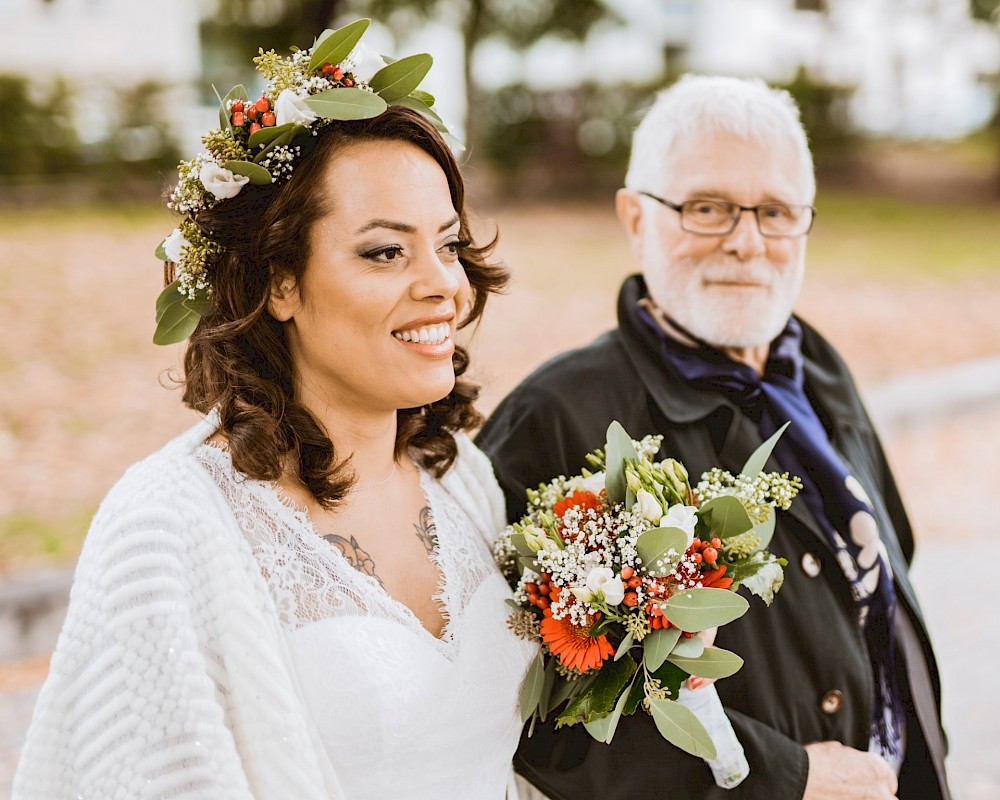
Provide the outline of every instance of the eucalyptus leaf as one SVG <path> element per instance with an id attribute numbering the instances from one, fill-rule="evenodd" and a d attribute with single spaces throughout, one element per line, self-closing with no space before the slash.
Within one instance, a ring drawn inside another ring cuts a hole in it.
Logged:
<path id="1" fill-rule="evenodd" d="M 410 96 L 429 107 L 434 105 L 435 101 L 435 97 L 429 93 L 418 89 L 411 92 Z"/>
<path id="2" fill-rule="evenodd" d="M 372 118 L 378 116 L 386 110 L 387 104 L 379 95 L 354 87 L 331 88 L 304 99 L 305 104 L 324 119 L 344 120 L 355 120 Z"/>
<path id="3" fill-rule="evenodd" d="M 675 527 L 649 529 L 638 535 L 636 542 L 636 549 L 644 567 L 653 575 L 666 575 L 672 570 L 686 551 L 689 536 L 682 530 Z M 657 565 L 657 561 L 663 561 L 662 567 Z"/>
<path id="4" fill-rule="evenodd" d="M 259 146 L 268 144 L 279 137 L 286 132 L 296 128 L 296 123 L 289 122 L 282 125 L 270 127 L 262 127 L 251 135 L 248 140 L 248 146 L 251 150 Z"/>
<path id="5" fill-rule="evenodd" d="M 241 100 L 245 102 L 249 100 L 249 96 L 245 87 L 241 84 L 232 88 L 220 101 L 219 113 L 220 123 L 220 127 L 224 130 L 232 128 L 228 106 L 230 101 Z"/>
<path id="6" fill-rule="evenodd" d="M 183 301 L 172 303 L 165 307 L 157 322 L 157 326 L 153 338 L 153 343 L 159 345 L 166 345 L 178 343 L 186 339 L 193 332 L 201 318 L 200 314 L 186 307 Z"/>
<path id="7" fill-rule="evenodd" d="M 318 69 L 326 62 L 337 65 L 350 54 L 360 40 L 370 24 L 371 19 L 363 18 L 341 28 L 328 33 L 324 32 L 320 41 L 314 46 L 310 60 L 309 67 L 310 71 Z"/>
<path id="8" fill-rule="evenodd" d="M 537 573 L 538 572 L 537 563 L 533 557 L 519 556 L 518 561 L 524 569 L 530 570 Z"/>
<path id="9" fill-rule="evenodd" d="M 556 658 L 549 658 L 546 664 L 543 684 L 541 693 L 538 704 L 539 715 L 543 722 L 550 708 L 549 704 L 550 702 L 557 675 L 556 668 Z"/>
<path id="10" fill-rule="evenodd" d="M 154 256 L 158 259 L 162 261 L 168 261 L 169 257 L 164 249 L 164 245 L 166 241 L 165 237 L 158 245 L 155 251 Z"/>
<path id="11" fill-rule="evenodd" d="M 627 716 L 635 713 L 645 696 L 645 682 L 637 672 L 627 693 L 627 699 L 623 708 L 623 714 Z"/>
<path id="12" fill-rule="evenodd" d="M 754 534 L 760 538 L 760 544 L 756 547 L 755 552 L 759 552 L 768 546 L 774 534 L 776 522 L 776 508 L 772 505 L 769 509 L 769 515 L 764 521 L 755 525 L 753 529 Z"/>
<path id="13" fill-rule="evenodd" d="M 191 299 L 187 298 L 182 301 L 183 306 L 187 309 L 201 316 L 205 316 L 211 311 L 211 301 L 207 298 L 201 298 Z"/>
<path id="14" fill-rule="evenodd" d="M 705 650 L 705 645 L 704 640 L 697 636 L 680 637 L 676 644 L 671 651 L 669 655 L 672 661 L 675 657 L 680 658 L 699 658 Z"/>
<path id="15" fill-rule="evenodd" d="M 627 486 L 625 472 L 625 461 L 637 462 L 639 458 L 630 436 L 619 422 L 613 420 L 607 429 L 606 440 L 606 489 L 609 501 L 613 504 L 625 502 L 627 495 Z"/>
<path id="16" fill-rule="evenodd" d="M 678 628 L 672 627 L 651 631 L 643 640 L 643 660 L 648 672 L 654 672 L 660 668 L 679 639 L 681 632 Z"/>
<path id="17" fill-rule="evenodd" d="M 538 653 L 533 661 L 523 682 L 520 694 L 520 707 L 522 724 L 531 717 L 538 705 L 542 692 L 545 676 L 545 669 L 541 653 Z"/>
<path id="18" fill-rule="evenodd" d="M 408 96 L 392 101 L 391 105 L 397 105 L 407 107 L 422 114 L 432 121 L 437 129 L 442 132 L 446 132 L 447 128 L 442 119 L 427 103 L 417 96 L 420 93 L 415 93 Z"/>
<path id="19" fill-rule="evenodd" d="M 741 474 L 751 478 L 755 477 L 765 469 L 766 463 L 774 447 L 790 423 L 786 422 L 777 431 L 755 450 L 741 470 Z"/>
<path id="20" fill-rule="evenodd" d="M 715 747 L 707 731 L 691 710 L 675 701 L 664 699 L 650 699 L 649 704 L 651 714 L 658 730 L 665 739 L 677 747 L 697 757 L 707 760 L 715 759 L 717 754 Z"/>
<path id="21" fill-rule="evenodd" d="M 368 82 L 369 86 L 388 102 L 400 99 L 409 95 L 417 88 L 432 66 L 433 60 L 429 54 L 423 53 L 405 57 L 385 66 L 376 72 Z"/>
<path id="22" fill-rule="evenodd" d="M 712 535 L 723 539 L 744 533 L 752 529 L 754 524 L 742 502 L 737 497 L 730 495 L 722 495 L 706 502 L 697 512 L 700 521 L 704 523 Z"/>
<path id="23" fill-rule="evenodd" d="M 161 291 L 157 298 L 155 303 L 156 317 L 158 323 L 165 309 L 169 306 L 175 303 L 179 303 L 186 299 L 186 295 L 182 294 L 180 290 L 180 285 L 178 280 L 174 280 Z"/>
<path id="24" fill-rule="evenodd" d="M 226 161 L 223 166 L 235 174 L 242 175 L 248 177 L 251 184 L 258 185 L 267 185 L 272 183 L 272 176 L 268 170 L 252 162 L 239 160 Z"/>
<path id="25" fill-rule="evenodd" d="M 696 632 L 724 625 L 742 616 L 750 607 L 746 599 L 731 591 L 723 589 L 699 587 L 680 591 L 661 605 L 668 619 L 683 631 Z"/>
<path id="26" fill-rule="evenodd" d="M 719 679 L 729 677 L 742 667 L 744 660 L 736 654 L 724 649 L 713 647 L 705 647 L 703 653 L 695 659 L 672 654 L 668 658 L 669 662 L 693 675 L 705 678 Z"/>
<path id="27" fill-rule="evenodd" d="M 632 632 L 628 632 L 622 640 L 616 651 L 614 658 L 615 661 L 619 660 L 624 654 L 628 652 L 634 642 L 634 636 Z"/>

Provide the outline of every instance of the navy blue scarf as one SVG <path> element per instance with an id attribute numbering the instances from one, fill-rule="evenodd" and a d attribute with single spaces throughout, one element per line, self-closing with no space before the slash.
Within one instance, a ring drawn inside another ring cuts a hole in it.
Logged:
<path id="1" fill-rule="evenodd" d="M 835 451 L 824 428 L 804 391 L 801 327 L 793 317 L 771 345 L 764 376 L 700 341 L 697 348 L 684 346 L 667 334 L 645 307 L 639 307 L 639 317 L 657 333 L 663 343 L 662 354 L 690 385 L 723 394 L 757 423 L 762 440 L 770 436 L 786 421 L 792 421 L 773 452 L 783 469 L 802 478 L 803 488 L 798 500 L 806 504 L 832 548 L 844 575 L 848 579 L 873 669 L 874 695 L 871 748 L 896 765 L 901 761 L 903 717 L 895 678 L 893 621 L 896 599 L 889 561 L 879 535 L 870 499 Z"/>

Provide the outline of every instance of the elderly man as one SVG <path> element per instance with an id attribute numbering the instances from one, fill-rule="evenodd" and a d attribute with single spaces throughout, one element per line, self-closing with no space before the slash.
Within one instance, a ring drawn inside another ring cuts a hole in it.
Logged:
<path id="1" fill-rule="evenodd" d="M 525 487 L 584 466 L 584 454 L 602 445 L 608 422 L 618 419 L 633 436 L 664 434 L 662 455 L 680 459 L 695 476 L 716 465 L 736 473 L 746 457 L 787 419 L 792 423 L 773 454 L 769 467 L 801 476 L 806 487 L 789 512 L 780 512 L 771 551 L 788 559 L 785 584 L 770 609 L 754 600 L 745 617 L 720 629 L 717 642 L 745 657 L 745 667 L 717 687 L 752 769 L 736 789 L 718 789 L 706 764 L 664 743 L 647 714 L 624 718 L 611 745 L 594 742 L 580 726 L 558 730 L 543 725 L 521 743 L 516 766 L 537 787 L 556 800 L 650 797 L 786 800 L 836 798 L 948 799 L 936 664 L 907 571 L 913 551 L 913 535 L 886 460 L 846 367 L 829 343 L 792 312 L 802 284 L 807 235 L 814 220 L 812 157 L 792 98 L 757 81 L 689 76 L 661 94 L 636 131 L 625 187 L 617 194 L 617 211 L 642 274 L 626 279 L 618 299 L 618 327 L 586 347 L 557 357 L 537 370 L 501 404 L 478 436 L 506 492 L 511 519 L 523 512 Z"/>

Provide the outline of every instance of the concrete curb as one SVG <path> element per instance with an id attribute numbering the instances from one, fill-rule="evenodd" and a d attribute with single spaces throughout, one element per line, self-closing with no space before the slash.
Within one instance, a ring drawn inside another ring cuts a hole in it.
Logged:
<path id="1" fill-rule="evenodd" d="M 880 430 L 887 433 L 926 423 L 941 417 L 1000 404 L 1000 355 L 890 380 L 863 391 L 865 401 Z M 54 648 L 65 614 L 73 573 L 72 569 L 0 581 L 0 662 L 25 659 L 48 654 Z"/>

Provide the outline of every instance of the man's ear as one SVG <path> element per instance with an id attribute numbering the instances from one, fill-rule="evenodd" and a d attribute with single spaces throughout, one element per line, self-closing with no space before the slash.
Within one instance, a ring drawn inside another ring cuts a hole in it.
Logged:
<path id="1" fill-rule="evenodd" d="M 643 216 L 643 210 L 640 195 L 635 191 L 625 188 L 620 188 L 616 194 L 616 212 L 619 219 L 624 228 L 630 244 L 633 256 L 637 261 L 641 262 L 642 256 L 641 245 L 644 221 Z"/>
<path id="2" fill-rule="evenodd" d="M 272 317 L 280 322 L 287 322 L 292 318 L 299 304 L 299 294 L 297 282 L 291 275 L 276 274 L 272 276 L 270 295 L 268 303 L 268 310 Z"/>

